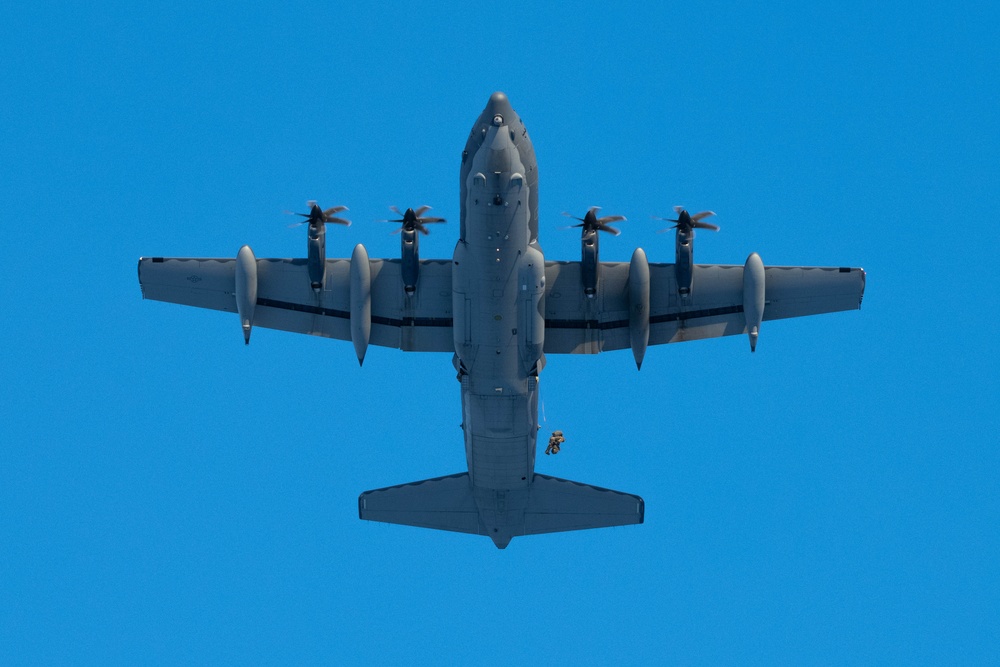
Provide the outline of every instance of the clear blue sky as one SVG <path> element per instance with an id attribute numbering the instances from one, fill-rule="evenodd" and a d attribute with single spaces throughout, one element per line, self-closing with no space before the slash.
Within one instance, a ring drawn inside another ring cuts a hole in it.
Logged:
<path id="1" fill-rule="evenodd" d="M 836 3 L 832 5 L 712 3 L 648 10 L 588 1 L 560 9 L 521 3 L 386 3 L 375 9 L 338 2 L 226 3 L 42 2 L 0 8 L 0 379 L 0 664 L 246 664 L 373 663 L 996 664 L 1000 659 L 998 372 L 998 12 L 992 3 Z M 492 90 L 505 90 L 530 130 L 539 159 L 542 244 L 549 259 L 576 259 L 579 243 L 558 213 L 598 205 L 629 217 L 622 235 L 602 243 L 602 258 L 624 260 L 640 245 L 653 261 L 672 261 L 672 240 L 649 219 L 677 204 L 717 210 L 721 233 L 698 235 L 697 260 L 740 264 L 754 250 L 769 264 L 863 265 L 869 284 L 862 311 L 765 324 L 755 356 L 743 337 L 651 348 L 639 373 L 628 351 L 591 357 L 551 357 L 542 378 L 545 428 L 566 430 L 569 443 L 558 457 L 539 457 L 538 471 L 643 495 L 647 522 L 640 527 L 517 538 L 502 552 L 485 538 L 360 522 L 355 499 L 361 490 L 463 471 L 458 389 L 449 357 L 372 348 L 360 370 L 350 344 L 258 329 L 244 348 L 236 316 L 141 300 L 135 273 L 139 255 L 232 256 L 246 242 L 261 256 L 303 256 L 305 235 L 281 213 L 312 199 L 349 205 L 354 226 L 330 231 L 328 252 L 341 257 L 363 241 L 372 256 L 396 257 L 399 239 L 375 223 L 389 207 L 429 204 L 450 220 L 422 244 L 423 257 L 449 257 L 457 235 L 459 155 L 470 127 Z"/>

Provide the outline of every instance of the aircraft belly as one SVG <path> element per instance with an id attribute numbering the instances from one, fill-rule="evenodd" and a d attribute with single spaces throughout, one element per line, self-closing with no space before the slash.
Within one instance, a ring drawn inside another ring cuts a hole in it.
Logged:
<path id="1" fill-rule="evenodd" d="M 502 262 L 481 262 L 484 266 L 470 268 L 480 277 L 472 291 L 480 296 L 472 301 L 472 340 L 478 349 L 475 360 L 470 365 L 463 387 L 464 420 L 469 469 L 474 485 L 488 488 L 507 489 L 526 486 L 533 467 L 536 412 L 532 408 L 536 383 L 530 381 L 521 358 L 521 336 L 518 330 L 518 314 L 522 299 L 517 288 L 517 262 Z M 501 254 L 505 249 L 516 257 L 521 254 L 502 247 Z"/>
<path id="2" fill-rule="evenodd" d="M 490 488 L 516 488 L 528 485 L 533 472 L 537 429 L 537 377 L 507 378 L 501 385 L 494 379 L 470 374 L 462 378 L 462 396 L 463 420 L 468 468 L 474 485 Z"/>
<path id="3" fill-rule="evenodd" d="M 526 168 L 508 128 L 493 127 L 485 131 L 481 146 L 463 170 L 463 214 L 462 236 L 455 250 L 453 272 L 454 335 L 462 386 L 463 424 L 469 473 L 474 487 L 497 490 L 527 488 L 533 473 L 537 425 L 537 363 L 544 334 L 544 319 L 540 331 L 535 317 L 543 290 L 544 260 L 539 249 L 530 245 L 530 181 L 524 174 L 534 172 Z"/>
<path id="4" fill-rule="evenodd" d="M 475 357 L 467 362 L 466 374 L 462 384 L 465 437 L 469 470 L 474 486 L 495 489 L 511 489 L 527 486 L 533 469 L 537 412 L 536 383 L 525 369 L 521 356 L 523 332 L 518 330 L 518 314 L 526 298 L 518 288 L 519 264 L 525 250 L 510 242 L 469 247 L 464 264 L 469 276 L 474 276 L 467 292 L 474 296 L 466 301 L 470 311 L 465 315 L 471 320 L 469 348 L 476 348 Z M 467 350 L 459 349 L 459 356 L 465 363 Z"/>

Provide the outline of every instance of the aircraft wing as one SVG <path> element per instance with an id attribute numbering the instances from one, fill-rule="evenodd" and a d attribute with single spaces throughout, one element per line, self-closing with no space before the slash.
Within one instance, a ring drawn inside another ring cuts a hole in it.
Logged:
<path id="1" fill-rule="evenodd" d="M 602 262 L 598 292 L 592 300 L 583 294 L 580 262 L 546 262 L 545 353 L 593 353 L 629 348 L 628 263 Z M 370 259 L 372 275 L 372 313 L 371 344 L 411 351 L 453 352 L 450 260 L 421 260 L 417 292 L 408 298 L 402 288 L 400 259 Z M 683 302 L 677 293 L 673 264 L 650 264 L 650 345 L 747 333 L 743 312 L 743 265 L 695 265 L 692 295 Z M 317 294 L 311 288 L 305 259 L 257 259 L 258 296 L 253 325 L 350 341 L 350 259 L 327 259 L 326 287 Z M 763 321 L 860 308 L 865 285 L 865 272 L 858 268 L 765 266 L 765 299 Z M 139 259 L 138 274 L 144 298 L 236 313 L 234 258 L 153 258 Z"/>
<path id="2" fill-rule="evenodd" d="M 544 352 L 589 354 L 630 348 L 628 276 L 629 263 L 602 262 L 598 293 L 591 299 L 583 294 L 580 262 L 546 262 L 545 333 Z M 691 293 L 683 302 L 678 294 L 674 264 L 650 264 L 650 314 L 649 345 L 670 343 L 747 333 L 743 310 L 743 265 L 695 265 Z M 865 286 L 865 273 L 861 268 L 769 266 L 765 268 L 765 296 L 763 321 L 856 309 L 860 308 Z"/>
<path id="3" fill-rule="evenodd" d="M 421 260 L 417 291 L 408 298 L 403 289 L 400 259 L 371 259 L 371 344 L 411 351 L 453 352 L 451 264 L 450 260 Z M 311 288 L 305 259 L 257 259 L 257 300 L 253 322 L 254 326 L 350 341 L 350 259 L 328 259 L 325 287 L 317 293 Z M 236 313 L 235 286 L 235 258 L 140 258 L 138 266 L 139 280 L 144 298 Z"/>

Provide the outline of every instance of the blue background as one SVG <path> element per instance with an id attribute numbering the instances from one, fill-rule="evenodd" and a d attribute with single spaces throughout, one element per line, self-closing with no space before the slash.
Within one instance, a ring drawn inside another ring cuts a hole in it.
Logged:
<path id="1" fill-rule="evenodd" d="M 995 663 L 1000 660 L 998 385 L 998 14 L 991 3 L 763 3 L 694 3 L 653 9 L 584 1 L 560 8 L 530 3 L 224 3 L 9 3 L 0 10 L 0 314 L 0 662 L 6 663 L 603 663 Z M 361 241 L 373 257 L 397 257 L 398 239 L 379 223 L 390 206 L 430 205 L 449 221 L 421 244 L 423 257 L 449 257 L 457 237 L 459 156 L 472 123 L 494 89 L 506 91 L 531 133 L 539 159 L 541 242 L 549 259 L 577 259 L 578 239 L 559 214 L 597 205 L 629 217 L 621 237 L 602 240 L 602 259 L 626 261 L 638 245 L 655 261 L 673 261 L 672 237 L 655 233 L 674 204 L 717 211 L 721 233 L 698 233 L 696 260 L 739 264 L 754 250 L 769 264 L 863 265 L 869 281 L 862 311 L 766 323 L 755 355 L 744 336 L 652 348 L 638 373 L 628 352 L 551 358 L 542 378 L 543 428 L 568 434 L 562 455 L 539 458 L 538 471 L 644 496 L 644 526 L 519 538 L 500 552 L 485 538 L 358 521 L 359 491 L 464 470 L 458 390 L 449 356 L 373 348 L 360 369 L 349 344 L 258 329 L 244 348 L 236 316 L 141 300 L 135 272 L 138 256 L 233 256 L 247 242 L 260 257 L 304 255 L 304 228 L 290 230 L 283 209 L 303 210 L 305 199 L 349 206 L 353 227 L 330 229 L 328 253 L 344 257 Z"/>

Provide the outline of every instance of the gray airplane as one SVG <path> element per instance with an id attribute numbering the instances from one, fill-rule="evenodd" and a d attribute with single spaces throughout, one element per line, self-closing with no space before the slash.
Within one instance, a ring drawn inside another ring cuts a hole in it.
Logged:
<path id="1" fill-rule="evenodd" d="M 765 266 L 755 252 L 741 265 L 693 264 L 694 228 L 719 229 L 703 221 L 711 212 L 692 214 L 677 206 L 675 263 L 649 263 L 642 248 L 636 249 L 629 262 L 600 262 L 598 232 L 618 233 L 609 223 L 624 219 L 620 216 L 599 217 L 595 206 L 581 220 L 581 261 L 546 261 L 538 241 L 538 174 L 534 150 L 525 127 L 503 93 L 496 92 L 476 120 L 460 160 L 461 213 L 459 237 L 452 259 L 420 260 L 417 242 L 427 223 L 444 221 L 424 216 L 428 207 L 401 212 L 401 259 L 370 259 L 364 245 L 357 244 L 350 259 L 325 259 L 325 223 L 350 224 L 334 215 L 345 208 L 310 206 L 306 259 L 258 259 L 247 245 L 233 258 L 141 258 L 137 269 L 144 298 L 238 313 L 246 343 L 254 326 L 352 341 L 360 364 L 370 344 L 412 351 L 451 352 L 460 387 L 467 472 L 363 492 L 358 499 L 362 519 L 490 536 L 498 548 L 505 548 L 513 536 L 643 523 L 644 501 L 638 496 L 535 473 L 539 380 L 547 354 L 590 354 L 629 348 L 640 368 L 647 346 L 746 333 L 754 350 L 763 321 L 860 308 L 866 277 L 861 268 Z"/>

